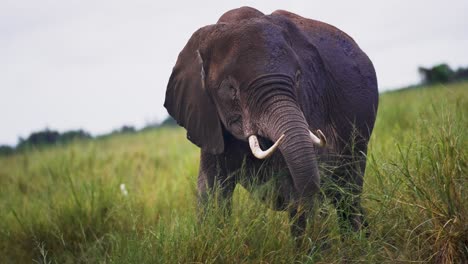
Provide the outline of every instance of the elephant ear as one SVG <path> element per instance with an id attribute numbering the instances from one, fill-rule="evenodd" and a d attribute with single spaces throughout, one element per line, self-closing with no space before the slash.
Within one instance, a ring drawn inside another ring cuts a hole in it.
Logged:
<path id="1" fill-rule="evenodd" d="M 216 108 L 205 86 L 205 78 L 206 74 L 204 65 L 208 65 L 204 62 L 200 51 L 205 46 L 205 42 L 209 35 L 215 25 L 211 25 L 200 29 L 194 33 L 179 55 L 175 66 L 170 77 L 167 87 L 165 101 L 164 105 L 168 112 L 177 122 L 177 123 L 187 129 L 187 138 L 192 142 L 204 150 L 214 154 L 221 154 L 224 150 L 224 140 L 221 125 Z"/>

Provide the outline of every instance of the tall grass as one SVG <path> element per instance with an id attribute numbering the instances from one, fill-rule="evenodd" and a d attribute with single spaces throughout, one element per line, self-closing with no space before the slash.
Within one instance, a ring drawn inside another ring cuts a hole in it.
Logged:
<path id="1" fill-rule="evenodd" d="M 121 135 L 96 141 L 77 142 L 70 145 L 36 150 L 0 159 L 0 263 L 108 263 L 244 263 L 289 263 L 296 262 L 315 263 L 348 262 L 387 263 L 402 262 L 463 263 L 468 257 L 467 148 L 468 82 L 445 87 L 441 86 L 382 94 L 376 127 L 371 142 L 362 201 L 368 215 L 370 236 L 366 237 L 364 231 L 341 237 L 334 209 L 327 200 L 319 206 L 314 222 L 307 228 L 307 238 L 302 248 L 297 248 L 289 233 L 289 221 L 286 213 L 272 211 L 247 191 L 239 187 L 235 191 L 232 216 L 219 223 L 219 210 L 209 211 L 203 224 L 199 224 L 196 211 L 196 178 L 198 171 L 198 149 L 188 142 L 182 129 L 166 129 L 146 132 L 136 135 Z M 125 184 L 128 196 L 120 190 L 120 184 Z"/>

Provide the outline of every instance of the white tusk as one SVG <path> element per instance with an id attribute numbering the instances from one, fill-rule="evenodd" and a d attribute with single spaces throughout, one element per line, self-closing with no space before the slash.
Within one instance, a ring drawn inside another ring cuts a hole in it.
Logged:
<path id="1" fill-rule="evenodd" d="M 325 136 L 322 132 L 321 130 L 317 130 L 318 137 L 310 131 L 310 136 L 314 144 L 321 147 L 325 147 L 327 143 L 326 137 Z"/>
<path id="2" fill-rule="evenodd" d="M 259 159 L 264 159 L 270 156 L 276 149 L 283 140 L 284 138 L 284 134 L 280 136 L 280 137 L 270 148 L 265 151 L 261 150 L 257 137 L 255 135 L 251 135 L 249 138 L 249 144 L 252 152 L 255 157 Z"/>

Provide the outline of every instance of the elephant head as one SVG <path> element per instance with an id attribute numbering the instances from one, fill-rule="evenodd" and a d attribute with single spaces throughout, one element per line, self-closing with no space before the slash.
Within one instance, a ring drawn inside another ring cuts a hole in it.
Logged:
<path id="1" fill-rule="evenodd" d="M 297 193 L 302 197 L 316 193 L 319 185 L 319 179 L 316 158 L 316 146 L 322 146 L 326 143 L 325 136 L 318 130 L 318 138 L 310 131 L 307 119 L 302 109 L 311 107 L 301 103 L 300 96 L 307 96 L 301 91 L 310 81 L 305 76 L 310 74 L 314 56 L 304 56 L 312 47 L 296 26 L 284 18 L 271 16 L 245 21 L 241 23 L 225 23 L 221 20 L 216 24 L 204 27 L 195 32 L 181 52 L 169 80 L 164 104 L 170 115 L 174 117 L 180 125 L 186 128 L 188 139 L 205 151 L 214 154 L 219 154 L 225 152 L 225 134 L 229 133 L 238 140 L 248 141 L 254 155 L 259 158 L 265 158 L 278 147 L 286 162 L 291 173 Z M 276 143 L 267 151 L 260 150 L 257 137 L 266 138 Z"/>

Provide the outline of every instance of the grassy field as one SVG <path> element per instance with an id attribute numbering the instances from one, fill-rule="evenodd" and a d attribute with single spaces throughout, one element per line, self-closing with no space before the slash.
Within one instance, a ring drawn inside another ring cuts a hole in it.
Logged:
<path id="1" fill-rule="evenodd" d="M 368 214 L 370 237 L 365 237 L 364 232 L 352 234 L 341 239 L 334 209 L 327 201 L 320 206 L 320 214 L 307 232 L 308 238 L 303 248 L 297 249 L 289 233 L 287 213 L 273 212 L 239 186 L 235 192 L 233 214 L 224 225 L 217 224 L 216 213 L 211 214 L 202 225 L 198 225 L 196 211 L 196 183 L 199 150 L 185 138 L 185 131 L 181 129 L 163 129 L 113 137 L 36 150 L 0 158 L 0 263 L 160 263 L 291 263 L 295 262 L 324 263 L 363 262 L 367 263 L 396 262 L 463 263 L 468 259 L 468 173 L 467 168 L 468 132 L 468 83 L 438 86 L 382 94 L 376 126 L 371 142 L 363 196 L 363 204 Z M 125 191 L 121 191 L 121 184 L 125 185 Z"/>

